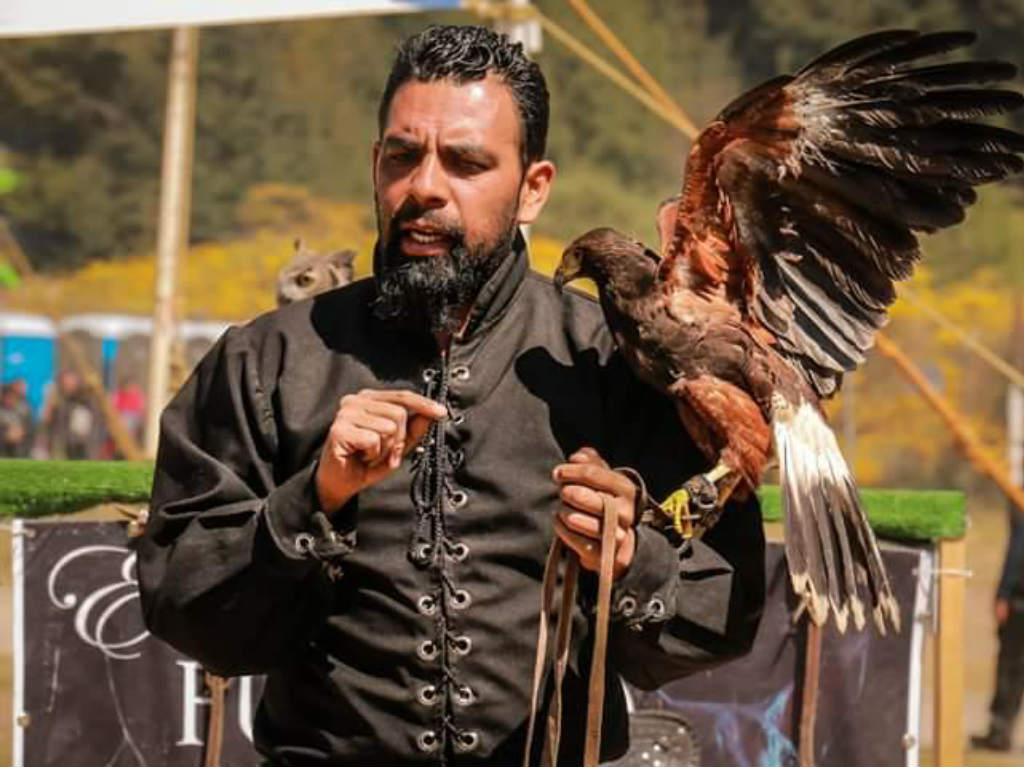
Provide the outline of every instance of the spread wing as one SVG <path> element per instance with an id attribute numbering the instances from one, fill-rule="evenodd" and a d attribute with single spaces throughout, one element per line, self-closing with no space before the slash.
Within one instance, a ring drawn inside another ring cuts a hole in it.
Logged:
<path id="1" fill-rule="evenodd" d="M 662 227 L 668 237 L 661 269 L 667 289 L 712 293 L 738 304 L 746 320 L 771 332 L 777 349 L 800 366 L 821 397 L 835 393 L 843 373 L 861 364 L 895 297 L 894 282 L 907 278 L 919 256 L 916 232 L 930 232 L 957 224 L 976 197 L 973 186 L 1001 179 L 1024 168 L 1024 135 L 975 122 L 980 118 L 1017 109 L 1024 104 L 1021 94 L 986 85 L 1015 77 L 1016 67 L 999 61 L 967 61 L 922 65 L 919 60 L 969 45 L 976 37 L 970 32 L 922 33 L 898 30 L 867 35 L 833 49 L 792 76 L 779 77 L 753 89 L 726 107 L 693 144 L 673 226 Z"/>

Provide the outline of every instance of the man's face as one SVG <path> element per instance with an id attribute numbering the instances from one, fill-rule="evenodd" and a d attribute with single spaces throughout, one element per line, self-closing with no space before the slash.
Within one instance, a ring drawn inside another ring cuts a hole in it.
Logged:
<path id="1" fill-rule="evenodd" d="M 516 218 L 523 169 L 520 157 L 520 119 L 510 89 L 491 76 L 482 80 L 458 84 L 450 80 L 405 83 L 395 92 L 379 144 L 375 149 L 374 178 L 381 243 L 394 243 L 401 255 L 411 258 L 449 255 L 458 236 L 469 251 L 492 251 L 508 233 L 509 223 Z"/>
<path id="2" fill-rule="evenodd" d="M 382 272 L 379 276 L 383 295 L 395 305 L 388 312 L 414 320 L 426 318 L 435 332 L 450 332 L 457 323 L 457 309 L 465 309 L 511 246 L 518 222 L 531 223 L 543 206 L 554 167 L 548 162 L 535 162 L 524 168 L 521 157 L 522 127 L 511 89 L 490 75 L 486 79 L 459 84 L 451 80 L 406 82 L 395 92 L 379 142 L 375 145 L 373 174 Z"/>

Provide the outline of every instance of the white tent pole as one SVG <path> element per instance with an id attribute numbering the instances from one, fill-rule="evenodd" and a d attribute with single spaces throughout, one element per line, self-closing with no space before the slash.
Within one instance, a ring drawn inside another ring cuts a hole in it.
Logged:
<path id="1" fill-rule="evenodd" d="M 171 351 L 175 338 L 177 314 L 177 289 L 180 255 L 187 248 L 190 216 L 191 184 L 195 119 L 195 103 L 199 33 L 198 27 L 182 27 L 173 29 L 164 128 L 159 217 L 158 224 L 154 311 L 149 363 L 149 385 L 145 441 L 145 453 L 155 457 L 159 433 L 159 416 L 170 395 L 170 373 Z"/>

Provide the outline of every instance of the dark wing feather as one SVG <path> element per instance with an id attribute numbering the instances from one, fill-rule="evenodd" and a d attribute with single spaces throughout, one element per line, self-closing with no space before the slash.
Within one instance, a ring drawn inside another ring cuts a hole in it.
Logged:
<path id="1" fill-rule="evenodd" d="M 977 197 L 972 187 L 1024 171 L 1024 135 L 975 121 L 1023 107 L 1024 97 L 1015 91 L 991 86 L 1015 77 L 1016 67 L 996 60 L 927 64 L 920 59 L 959 49 L 976 39 L 972 32 L 921 33 L 895 29 L 858 38 L 827 52 L 793 76 L 777 77 L 732 101 L 694 143 L 674 224 L 661 269 L 668 290 L 720 290 L 728 300 L 738 303 L 745 316 L 774 334 L 779 349 L 799 365 L 820 397 L 834 393 L 844 372 L 860 365 L 896 296 L 894 282 L 908 278 L 920 254 L 916 235 L 958 224 Z"/>

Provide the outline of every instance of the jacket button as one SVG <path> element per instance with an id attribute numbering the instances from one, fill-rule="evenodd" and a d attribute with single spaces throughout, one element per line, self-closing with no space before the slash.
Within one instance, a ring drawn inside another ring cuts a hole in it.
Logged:
<path id="1" fill-rule="evenodd" d="M 460 365 L 452 368 L 451 377 L 457 381 L 468 381 L 470 378 L 470 371 L 468 367 L 464 365 Z"/>
<path id="2" fill-rule="evenodd" d="M 417 737 L 417 747 L 422 751 L 428 753 L 435 751 L 438 747 L 440 742 L 436 734 L 433 730 L 427 730 L 420 733 Z"/>
<path id="3" fill-rule="evenodd" d="M 463 730 L 457 734 L 454 740 L 454 744 L 456 751 L 467 753 L 473 751 L 479 744 L 479 735 L 476 731 L 468 730 Z"/>
<path id="4" fill-rule="evenodd" d="M 432 595 L 424 595 L 419 598 L 417 602 L 417 608 L 420 613 L 427 616 L 431 616 L 436 612 L 437 606 L 437 601 Z"/>

